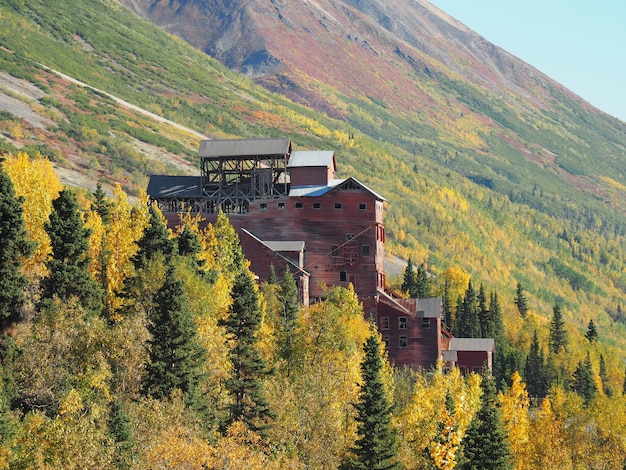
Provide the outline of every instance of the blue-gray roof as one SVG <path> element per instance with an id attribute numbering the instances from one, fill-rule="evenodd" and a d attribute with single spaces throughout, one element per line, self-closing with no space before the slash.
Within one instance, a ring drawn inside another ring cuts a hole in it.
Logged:
<path id="1" fill-rule="evenodd" d="M 316 197 L 321 196 L 345 184 L 352 182 L 364 190 L 371 193 L 374 197 L 382 201 L 386 201 L 386 199 L 359 181 L 351 177 L 344 179 L 334 179 L 330 181 L 328 185 L 291 186 L 289 194 L 290 197 Z"/>
<path id="2" fill-rule="evenodd" d="M 202 178 L 199 176 L 180 176 L 158 175 L 151 175 L 148 185 L 147 192 L 150 197 L 154 199 L 171 198 L 175 198 L 198 197 L 202 195 L 201 187 L 202 185 Z"/>

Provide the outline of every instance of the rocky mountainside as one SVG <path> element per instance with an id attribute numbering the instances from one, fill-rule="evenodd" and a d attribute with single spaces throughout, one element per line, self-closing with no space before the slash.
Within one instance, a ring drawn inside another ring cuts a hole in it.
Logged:
<path id="1" fill-rule="evenodd" d="M 401 1 L 397 0 L 326 0 L 302 2 L 277 1 L 267 2 L 251 0 L 226 1 L 186 0 L 181 1 L 147 0 L 120 0 L 136 12 L 219 60 L 229 67 L 253 77 L 255 81 L 273 90 L 337 116 L 343 116 L 347 111 L 327 100 L 315 82 L 325 83 L 341 93 L 352 94 L 359 93 L 408 112 L 418 112 L 428 102 L 428 92 L 420 88 L 420 76 L 432 77 L 437 74 L 462 77 L 474 85 L 522 104 L 527 101 L 533 106 L 547 106 L 552 97 L 547 88 L 559 86 L 535 69 L 494 45 L 424 0 Z"/>

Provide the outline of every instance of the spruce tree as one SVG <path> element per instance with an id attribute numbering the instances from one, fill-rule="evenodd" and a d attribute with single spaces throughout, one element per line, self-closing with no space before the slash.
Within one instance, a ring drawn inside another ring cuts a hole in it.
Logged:
<path id="1" fill-rule="evenodd" d="M 219 323 L 224 326 L 233 346 L 229 354 L 232 365 L 231 375 L 226 381 L 226 387 L 232 397 L 233 402 L 230 408 L 230 416 L 223 425 L 224 429 L 230 424 L 241 419 L 251 430 L 264 434 L 272 415 L 268 403 L 265 398 L 261 381 L 269 372 L 259 350 L 257 334 L 261 326 L 261 315 L 258 296 L 250 272 L 241 268 L 235 278 L 232 294 L 232 304 L 230 308 L 228 317 Z"/>
<path id="2" fill-rule="evenodd" d="M 551 353 L 558 353 L 565 350 L 567 347 L 568 340 L 565 328 L 565 323 L 562 316 L 561 309 L 559 304 L 555 304 L 553 308 L 553 316 L 550 327 L 549 338 L 549 348 Z"/>
<path id="3" fill-rule="evenodd" d="M 585 335 L 589 342 L 593 343 L 593 342 L 597 340 L 598 334 L 597 330 L 594 323 L 592 319 L 589 320 L 588 326 L 586 335 Z"/>
<path id="4" fill-rule="evenodd" d="M 610 397 L 613 395 L 613 390 L 611 389 L 610 382 L 607 372 L 605 360 L 603 354 L 600 354 L 599 361 L 599 375 L 601 380 L 602 388 L 602 392 L 606 395 Z"/>
<path id="5" fill-rule="evenodd" d="M 268 277 L 267 282 L 270 285 L 274 285 L 278 284 L 277 276 L 276 273 L 275 268 L 273 264 L 270 264 Z"/>
<path id="6" fill-rule="evenodd" d="M 450 297 L 450 284 L 447 278 L 444 281 L 444 285 L 442 299 L 442 312 L 445 324 L 452 332 L 454 328 L 454 322 L 451 302 Z"/>
<path id="7" fill-rule="evenodd" d="M 12 181 L 3 168 L 2 159 L 0 159 L 0 287 L 0 320 L 2 324 L 18 319 L 20 309 L 25 301 L 24 290 L 27 284 L 27 279 L 21 274 L 22 258 L 32 254 L 34 246 L 27 238 L 23 213 L 24 198 L 16 196 Z"/>
<path id="8" fill-rule="evenodd" d="M 462 443 L 463 457 L 461 468 L 465 470 L 508 470 L 513 468 L 507 433 L 502 422 L 501 413 L 497 405 L 496 389 L 493 377 L 485 370 L 482 379 L 481 386 L 482 392 L 480 408 L 475 415 L 470 424 Z"/>
<path id="9" fill-rule="evenodd" d="M 422 299 L 432 297 L 432 290 L 431 281 L 425 268 L 423 264 L 417 267 L 417 272 L 415 276 L 415 285 L 414 290 L 410 292 L 410 298 L 418 298 Z"/>
<path id="10" fill-rule="evenodd" d="M 491 336 L 492 330 L 492 326 L 490 316 L 490 312 L 487 303 L 487 299 L 483 283 L 481 283 L 478 294 L 477 298 L 478 308 L 478 321 L 480 329 L 480 333 L 478 337 L 489 338 L 494 338 Z"/>
<path id="11" fill-rule="evenodd" d="M 281 319 L 279 352 L 280 356 L 287 361 L 287 375 L 289 375 L 294 351 L 294 334 L 297 326 L 299 307 L 297 285 L 287 265 L 280 286 L 279 298 L 281 307 Z"/>
<path id="12" fill-rule="evenodd" d="M 203 406 L 200 388 L 203 377 L 203 365 L 207 353 L 199 344 L 197 338 L 197 327 L 183 290 L 182 281 L 176 276 L 175 269 L 168 265 L 165 281 L 154 297 L 154 307 L 150 313 L 148 329 L 152 337 L 148 341 L 150 361 L 147 365 L 143 385 L 144 394 L 159 399 L 168 398 L 175 389 L 182 391 L 186 406 L 200 411 Z"/>
<path id="13" fill-rule="evenodd" d="M 460 337 L 477 338 L 481 337 L 481 332 L 479 308 L 477 296 L 470 280 L 465 295 L 458 311 L 456 323 L 457 325 L 457 329 L 456 336 Z"/>
<path id="14" fill-rule="evenodd" d="M 382 370 L 383 364 L 380 352 L 380 340 L 374 325 L 370 325 L 370 335 L 364 346 L 364 356 L 361 366 L 361 380 L 359 398 L 355 405 L 357 412 L 356 418 L 358 438 L 353 449 L 357 460 L 344 464 L 344 468 L 354 468 L 371 470 L 394 469 L 401 468 L 396 458 L 398 445 L 396 433 L 391 424 L 391 409 L 382 378 Z"/>
<path id="15" fill-rule="evenodd" d="M 98 182 L 97 185 L 96 190 L 93 194 L 94 201 L 92 204 L 92 210 L 98 213 L 102 220 L 105 224 L 109 224 L 110 220 L 110 214 L 112 203 L 106 199 L 106 195 L 104 191 L 100 182 Z"/>
<path id="16" fill-rule="evenodd" d="M 186 257 L 193 266 L 202 274 L 206 273 L 203 269 L 206 261 L 198 258 L 198 254 L 202 251 L 202 247 L 199 236 L 187 226 L 185 226 L 175 239 L 176 246 L 173 251 L 178 253 L 181 256 Z"/>
<path id="17" fill-rule="evenodd" d="M 400 289 L 411 297 L 413 296 L 411 295 L 415 290 L 417 281 L 416 276 L 411 257 L 409 257 L 404 273 L 403 282 Z"/>
<path id="18" fill-rule="evenodd" d="M 572 376 L 571 388 L 584 399 L 586 406 L 593 400 L 597 391 L 589 352 L 584 362 L 579 362 L 577 367 Z"/>
<path id="19" fill-rule="evenodd" d="M 526 318 L 528 311 L 527 299 L 526 299 L 522 285 L 518 281 L 516 290 L 516 294 L 514 302 L 522 318 Z"/>
<path id="20" fill-rule="evenodd" d="M 91 276 L 89 269 L 90 260 L 89 253 L 89 239 L 91 232 L 85 226 L 75 194 L 66 189 L 60 192 L 58 198 L 52 202 L 52 211 L 44 227 L 49 236 L 51 244 L 52 256 L 46 263 L 48 270 L 48 276 L 42 280 L 42 304 L 46 304 L 56 295 L 61 301 L 67 301 L 72 297 L 77 297 L 85 309 L 92 313 L 101 313 L 103 306 L 103 289 Z"/>
<path id="21" fill-rule="evenodd" d="M 150 205 L 149 212 L 149 221 L 140 240 L 138 242 L 138 252 L 133 258 L 133 263 L 137 269 L 144 267 L 147 261 L 151 259 L 156 253 L 160 253 L 168 258 L 176 254 L 176 242 L 170 236 L 170 232 L 158 209 Z"/>
<path id="22" fill-rule="evenodd" d="M 132 450 L 134 443 L 131 421 L 123 406 L 118 400 L 114 400 L 111 404 L 109 416 L 107 423 L 107 430 L 109 435 L 115 444 L 114 457 L 115 468 L 120 470 L 132 468 Z"/>
<path id="23" fill-rule="evenodd" d="M 527 357 L 524 372 L 524 376 L 529 396 L 536 398 L 542 398 L 546 395 L 547 391 L 545 380 L 545 368 L 543 351 L 540 347 L 536 329 L 531 343 L 529 353 Z"/>

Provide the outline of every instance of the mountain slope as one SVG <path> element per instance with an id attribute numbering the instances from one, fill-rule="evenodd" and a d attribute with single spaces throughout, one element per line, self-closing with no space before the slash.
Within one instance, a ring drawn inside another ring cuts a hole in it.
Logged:
<path id="1" fill-rule="evenodd" d="M 135 15 L 113 0 L 43 2 L 27 0 L 12 7 L 0 7 L 0 66 L 10 78 L 0 74 L 0 102 L 10 97 L 50 121 L 39 127 L 16 112 L 4 111 L 0 124 L 5 145 L 40 150 L 54 158 L 60 170 L 81 173 L 88 180 L 122 181 L 126 189 L 135 192 L 145 187 L 147 174 L 188 171 L 196 162 L 198 136 L 172 128 L 117 104 L 107 93 L 210 137 L 289 136 L 297 148 L 335 149 L 341 175 L 353 175 L 389 199 L 386 221 L 389 252 L 427 265 L 435 276 L 456 265 L 490 288 L 499 290 L 503 299 L 512 298 L 516 282 L 522 282 L 528 293 L 534 320 L 522 326 L 509 302 L 504 309 L 514 342 L 527 346 L 534 327 L 545 328 L 553 303 L 560 302 L 573 337 L 581 339 L 590 318 L 599 326 L 601 343 L 610 350 L 609 369 L 622 371 L 621 358 L 626 357 L 626 328 L 610 318 L 626 293 L 626 232 L 625 125 L 593 109 L 547 78 L 535 89 L 526 84 L 528 68 L 500 50 L 499 73 L 473 59 L 449 59 L 468 76 L 484 77 L 473 81 L 406 42 L 396 40 L 387 69 L 372 66 L 350 71 L 349 63 L 324 63 L 328 84 L 300 72 L 287 76 L 293 82 L 302 78 L 302 89 L 315 91 L 339 120 L 271 93 Z M 301 29 L 313 57 L 312 37 L 332 45 L 349 44 L 353 62 L 366 63 L 368 46 L 395 36 L 389 31 L 414 31 L 417 23 L 403 22 L 376 3 L 358 2 L 362 9 L 379 7 L 391 20 L 361 14 L 352 7 L 341 4 L 365 31 L 377 31 L 362 41 L 348 40 L 346 34 L 324 35 L 321 31 L 345 30 L 338 13 L 320 12 L 317 4 L 304 4 L 318 15 L 317 23 L 327 25 L 314 36 Z M 366 69 L 373 82 L 393 70 L 395 80 L 356 94 L 347 86 L 364 75 Z M 505 76 L 508 69 L 519 70 L 517 81 L 505 80 L 489 89 L 478 87 L 491 74 Z M 245 3 L 246 10 L 233 8 L 229 17 L 242 19 L 266 11 L 261 4 Z M 17 79 L 21 85 L 36 86 L 38 92 L 27 99 L 6 84 Z M 196 4 L 216 12 L 220 3 L 170 2 L 182 11 Z M 45 69 L 41 64 L 79 80 L 94 88 L 82 88 Z M 421 48 L 443 48 L 447 41 L 434 39 Z M 464 28 L 440 15 L 440 21 L 461 32 Z M 396 46 L 411 60 L 400 61 Z M 295 20 L 279 9 L 275 16 Z M 354 37 L 366 37 L 355 27 Z M 381 58 L 388 50 L 375 49 Z M 523 94 L 514 88 L 526 86 Z"/>

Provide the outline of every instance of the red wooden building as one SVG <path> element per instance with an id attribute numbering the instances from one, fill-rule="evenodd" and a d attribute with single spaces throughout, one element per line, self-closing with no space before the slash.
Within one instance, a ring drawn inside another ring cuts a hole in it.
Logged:
<path id="1" fill-rule="evenodd" d="M 239 139 L 235 140 L 204 140 L 200 147 L 201 176 L 193 177 L 153 175 L 150 179 L 148 194 L 166 216 L 172 216 L 184 207 L 201 213 L 208 223 L 214 222 L 219 211 L 226 213 L 240 237 L 242 248 L 252 270 L 261 281 L 267 279 L 271 264 L 280 277 L 287 266 L 296 279 L 303 305 L 322 299 L 327 286 L 351 285 L 363 303 L 366 315 L 375 318 L 388 348 L 390 358 L 397 366 L 429 367 L 442 357 L 441 299 L 397 299 L 385 290 L 384 251 L 385 231 L 383 221 L 384 198 L 355 178 L 335 179 L 336 163 L 334 151 L 292 151 L 290 139 Z"/>

